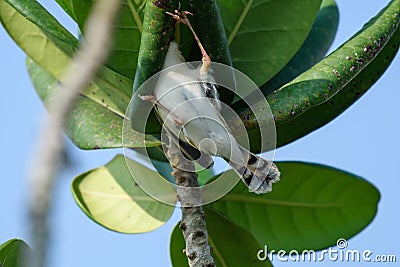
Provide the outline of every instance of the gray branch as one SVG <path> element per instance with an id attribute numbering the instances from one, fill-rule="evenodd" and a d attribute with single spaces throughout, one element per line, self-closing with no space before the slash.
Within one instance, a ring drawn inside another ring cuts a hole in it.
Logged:
<path id="1" fill-rule="evenodd" d="M 79 94 L 93 78 L 99 68 L 107 58 L 111 46 L 113 22 L 120 5 L 120 0 L 104 0 L 97 2 L 93 9 L 87 22 L 85 40 L 76 54 L 67 73 L 48 108 L 50 116 L 45 119 L 40 132 L 33 157 L 29 183 L 31 190 L 29 204 L 30 215 L 33 224 L 32 229 L 32 245 L 35 252 L 33 258 L 29 260 L 29 266 L 37 267 L 41 267 L 45 265 L 48 235 L 47 230 L 47 216 L 51 202 L 52 196 L 52 189 L 58 169 L 58 160 L 63 149 L 63 144 L 62 129 L 65 124 L 67 116 L 75 101 Z"/>
<path id="2" fill-rule="evenodd" d="M 180 225 L 186 244 L 185 253 L 188 259 L 189 266 L 194 267 L 211 267 L 216 266 L 211 254 L 211 248 L 208 242 L 208 235 L 206 227 L 205 214 L 201 205 L 201 190 L 198 186 L 197 176 L 193 162 L 186 160 L 181 153 L 176 141 L 173 136 L 169 135 L 169 141 L 168 154 L 171 166 L 173 170 L 172 174 L 178 187 L 177 189 L 178 199 L 181 204 L 182 217 Z"/>

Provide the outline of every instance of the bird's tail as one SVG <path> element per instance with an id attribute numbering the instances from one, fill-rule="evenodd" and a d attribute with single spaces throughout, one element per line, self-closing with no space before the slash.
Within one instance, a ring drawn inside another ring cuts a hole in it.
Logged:
<path id="1" fill-rule="evenodd" d="M 244 183 L 248 186 L 250 192 L 253 192 L 259 194 L 266 193 L 272 191 L 272 184 L 280 180 L 280 173 L 277 167 L 274 163 L 255 155 L 244 148 L 240 148 L 244 158 L 248 165 L 238 164 L 233 162 L 229 162 L 230 165 L 234 170 L 241 178 Z"/>

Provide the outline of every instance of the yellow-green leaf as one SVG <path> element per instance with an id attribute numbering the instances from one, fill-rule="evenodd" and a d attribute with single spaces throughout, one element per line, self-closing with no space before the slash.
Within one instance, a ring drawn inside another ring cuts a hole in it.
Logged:
<path id="1" fill-rule="evenodd" d="M 160 202 L 147 195 L 135 182 L 130 173 L 127 166 L 123 155 L 117 155 L 114 159 L 104 166 L 95 169 L 82 174 L 75 178 L 72 184 L 72 192 L 77 203 L 87 216 L 102 226 L 111 230 L 123 233 L 139 233 L 148 232 L 156 229 L 163 225 L 169 218 L 172 214 L 174 207 Z M 127 159 L 130 168 L 135 168 L 136 172 L 150 179 L 159 174 L 134 161 Z"/>

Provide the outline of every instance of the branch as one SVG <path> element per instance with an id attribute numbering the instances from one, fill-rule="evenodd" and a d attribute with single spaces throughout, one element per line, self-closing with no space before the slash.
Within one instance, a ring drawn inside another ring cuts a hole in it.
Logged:
<path id="1" fill-rule="evenodd" d="M 46 251 L 46 246 L 48 237 L 47 230 L 47 216 L 51 202 L 52 196 L 51 194 L 58 168 L 58 160 L 63 149 L 63 145 L 62 128 L 66 121 L 67 116 L 81 90 L 83 90 L 92 79 L 107 57 L 111 46 L 113 22 L 120 5 L 120 0 L 106 0 L 97 2 L 87 22 L 85 40 L 82 44 L 80 49 L 75 56 L 62 84 L 60 86 L 60 90 L 57 90 L 48 109 L 51 116 L 45 119 L 40 133 L 38 139 L 30 176 L 30 185 L 31 191 L 29 205 L 30 215 L 33 222 L 32 233 L 32 244 L 35 251 L 33 258 L 30 259 L 29 266 L 40 267 L 45 265 Z"/>
<path id="2" fill-rule="evenodd" d="M 172 174 L 175 180 L 177 187 L 178 200 L 181 204 L 182 217 L 180 225 L 186 244 L 185 253 L 188 259 L 189 266 L 194 267 L 211 267 L 216 266 L 214 260 L 211 255 L 212 250 L 208 243 L 208 235 L 206 227 L 205 215 L 201 205 L 201 190 L 198 186 L 197 177 L 195 170 L 194 163 L 189 161 L 184 158 L 173 136 L 169 134 L 169 141 L 168 154 L 171 166 L 173 170 Z"/>

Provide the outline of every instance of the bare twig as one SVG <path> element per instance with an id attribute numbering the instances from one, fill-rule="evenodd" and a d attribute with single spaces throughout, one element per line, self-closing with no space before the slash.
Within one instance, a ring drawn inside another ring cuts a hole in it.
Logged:
<path id="1" fill-rule="evenodd" d="M 177 189 L 178 199 L 181 204 L 182 217 L 180 225 L 180 229 L 182 230 L 186 244 L 185 253 L 188 259 L 189 266 L 194 267 L 211 267 L 216 266 L 211 254 L 211 248 L 208 242 L 208 235 L 206 227 L 205 215 L 201 205 L 201 191 L 198 186 L 197 177 L 193 162 L 186 160 L 181 153 L 175 139 L 172 135 L 169 135 L 168 157 L 173 170 L 172 174 L 178 187 Z"/>
<path id="2" fill-rule="evenodd" d="M 81 90 L 83 90 L 92 79 L 101 65 L 106 60 L 111 46 L 113 22 L 120 5 L 120 0 L 103 0 L 96 3 L 86 24 L 85 39 L 76 55 L 59 88 L 56 92 L 48 108 L 50 116 L 45 119 L 38 139 L 33 161 L 30 177 L 30 185 L 31 191 L 29 204 L 30 214 L 33 222 L 32 231 L 32 244 L 35 251 L 35 256 L 29 261 L 29 266 L 37 267 L 41 267 L 45 265 L 46 253 L 46 245 L 48 237 L 47 230 L 47 215 L 52 197 L 51 193 L 57 170 L 57 165 L 60 154 L 63 148 L 62 129 L 66 121 L 67 115 L 73 105 Z"/>

